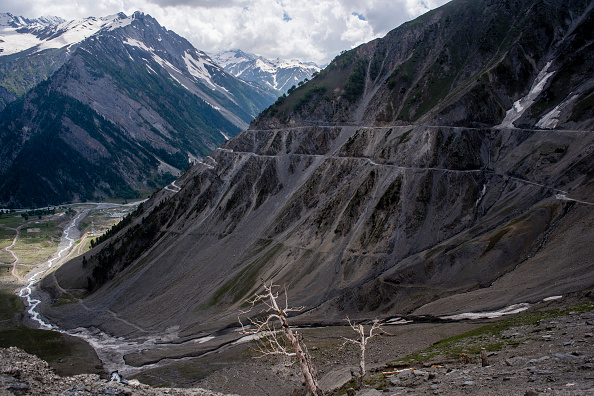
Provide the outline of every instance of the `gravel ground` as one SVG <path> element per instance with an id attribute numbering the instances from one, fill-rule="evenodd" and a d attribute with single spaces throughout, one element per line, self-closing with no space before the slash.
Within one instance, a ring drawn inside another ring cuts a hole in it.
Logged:
<path id="1" fill-rule="evenodd" d="M 482 327 L 485 322 L 467 322 L 443 324 L 420 324 L 386 327 L 390 334 L 375 338 L 368 344 L 368 389 L 348 392 L 359 396 L 419 394 L 442 395 L 535 395 L 542 394 L 565 395 L 594 395 L 594 311 L 586 312 L 570 312 L 562 316 L 545 318 L 532 324 L 507 328 L 500 334 L 485 333 L 452 341 L 448 346 L 449 351 L 466 350 L 468 355 L 436 354 L 419 360 L 423 363 L 407 363 L 394 360 L 432 345 L 441 339 Z M 177 385 L 185 388 L 152 388 L 135 380 L 125 383 L 109 382 L 94 374 L 63 377 L 56 375 L 45 362 L 16 348 L 0 349 L 0 395 L 220 395 L 232 393 L 243 395 L 303 395 L 302 380 L 296 365 L 286 366 L 284 361 L 271 358 L 255 359 L 244 344 L 240 351 L 231 349 L 202 361 L 202 366 L 210 365 L 213 370 L 200 376 L 189 369 L 200 370 L 201 364 L 199 359 L 177 367 L 177 372 L 198 376 L 192 381 Z M 340 336 L 351 336 L 347 328 L 306 330 L 304 334 L 319 371 L 320 384 L 327 391 L 338 388 L 350 379 L 350 371 L 357 365 L 357 352 L 353 348 L 338 348 Z M 487 356 L 487 366 L 483 367 L 479 354 L 474 351 L 482 346 L 497 345 Z M 146 379 L 167 373 L 153 370 Z M 208 388 L 221 393 L 201 389 Z M 238 359 L 239 351 L 244 357 Z"/>
<path id="2" fill-rule="evenodd" d="M 54 373 L 46 362 L 15 347 L 0 349 L 0 395 L 30 395 L 91 396 L 130 396 L 134 395 L 143 396 L 177 395 L 182 396 L 225 396 L 221 394 L 201 389 L 178 389 L 172 388 L 154 389 L 134 381 L 126 383 L 112 382 L 102 379 L 97 374 L 86 374 L 67 377 L 60 377 Z"/>
<path id="3" fill-rule="evenodd" d="M 537 325 L 515 327 L 503 332 L 503 338 L 508 341 L 500 351 L 489 353 L 487 360 L 488 365 L 483 368 L 479 356 L 469 356 L 469 361 L 463 358 L 446 360 L 439 357 L 433 358 L 422 367 L 393 370 L 399 372 L 386 376 L 387 382 L 381 392 L 370 389 L 357 393 L 361 395 L 385 394 L 390 395 L 415 394 L 458 395 L 532 395 L 543 394 L 566 395 L 594 395 L 594 311 L 584 313 L 575 313 L 552 319 L 544 319 Z M 486 343 L 497 340 L 481 339 Z"/>

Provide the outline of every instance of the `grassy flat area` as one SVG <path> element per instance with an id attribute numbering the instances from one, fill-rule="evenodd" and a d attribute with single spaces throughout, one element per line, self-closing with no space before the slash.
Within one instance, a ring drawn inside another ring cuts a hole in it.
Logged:
<path id="1" fill-rule="evenodd" d="M 54 331 L 31 329 L 23 324 L 25 305 L 16 292 L 19 287 L 16 279 L 11 275 L 13 256 L 3 248 L 11 245 L 16 234 L 16 228 L 20 227 L 20 235 L 12 251 L 18 256 L 17 271 L 22 278 L 37 265 L 42 264 L 55 255 L 62 236 L 64 226 L 75 213 L 56 208 L 55 213 L 38 214 L 23 216 L 19 213 L 0 214 L 0 347 L 16 346 L 47 361 L 60 375 L 72 375 L 84 373 L 102 373 L 103 368 L 94 350 L 84 340 Z M 122 218 L 120 212 L 132 210 L 116 208 L 118 209 L 92 211 L 81 226 L 83 233 L 91 233 L 94 229 L 96 238 Z M 80 244 L 73 254 L 78 254 L 89 249 L 90 240 L 88 235 L 79 240 Z M 76 211 L 86 209 L 89 205 L 80 205 L 75 208 Z"/>
<path id="2" fill-rule="evenodd" d="M 12 242 L 16 234 L 16 228 L 22 224 L 23 224 L 24 220 L 21 216 L 17 216 L 14 214 L 0 214 L 0 263 L 11 263 L 15 260 L 12 255 L 4 249 L 12 244 Z"/>
<path id="3" fill-rule="evenodd" d="M 10 272 L 11 270 L 11 266 L 3 264 L 0 264 L 0 283 L 1 285 L 3 281 L 8 280 L 11 276 Z"/>
<path id="4" fill-rule="evenodd" d="M 8 252 L 4 250 L 0 250 L 0 263 L 9 264 L 15 261 L 12 255 Z M 0 249 L 3 249 L 3 247 L 0 247 Z"/>
<path id="5" fill-rule="evenodd" d="M 41 221 L 32 223 L 22 227 L 19 239 L 12 250 L 19 258 L 19 264 L 30 264 L 41 263 L 48 260 L 55 252 L 60 241 L 63 230 L 60 226 L 61 220 L 53 220 L 49 221 Z"/>
<path id="6" fill-rule="evenodd" d="M 6 227 L 7 228 L 11 228 L 15 229 L 16 228 L 24 223 L 25 223 L 25 219 L 20 215 L 17 213 L 11 213 L 9 214 L 0 214 L 0 226 Z"/>
<path id="7" fill-rule="evenodd" d="M 17 227 L 21 227 L 20 232 L 20 237 L 12 250 L 19 258 L 19 264 L 35 264 L 44 262 L 55 252 L 60 240 L 62 229 L 59 225 L 64 221 L 64 217 L 59 215 L 27 216 L 27 219 L 20 214 L 16 213 L 0 214 L 0 249 L 3 249 L 11 245 L 16 234 Z M 11 263 L 15 260 L 10 253 L 5 250 L 0 250 L 0 262 L 7 263 Z"/>
<path id="8" fill-rule="evenodd" d="M 13 239 L 16 234 L 16 230 L 12 229 L 2 228 L 0 228 L 0 249 L 2 249 L 10 245 Z"/>

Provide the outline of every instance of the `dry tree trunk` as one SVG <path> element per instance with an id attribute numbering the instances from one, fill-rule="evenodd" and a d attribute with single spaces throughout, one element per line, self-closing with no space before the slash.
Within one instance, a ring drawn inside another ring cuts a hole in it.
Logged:
<path id="1" fill-rule="evenodd" d="M 359 374 L 357 377 L 357 385 L 359 389 L 363 388 L 363 383 L 364 377 L 366 373 L 366 350 L 367 342 L 372 338 L 377 335 L 377 330 L 383 331 L 380 324 L 378 320 L 374 320 L 372 327 L 370 329 L 368 337 L 365 334 L 364 328 L 362 324 L 358 324 L 358 325 L 351 323 L 350 319 L 347 318 L 347 320 L 352 329 L 357 333 L 360 338 L 357 340 L 343 337 L 345 343 L 351 343 L 359 345 L 360 349 L 360 353 Z"/>
<path id="2" fill-rule="evenodd" d="M 278 307 L 276 299 L 269 289 L 268 295 L 281 323 L 283 333 L 290 343 L 296 355 L 308 389 L 310 394 L 314 396 L 321 396 L 323 393 L 318 385 L 311 359 L 307 350 L 301 347 L 301 343 L 299 338 L 292 330 L 288 323 L 285 312 Z"/>
<path id="3" fill-rule="evenodd" d="M 292 308 L 288 308 L 288 301 L 285 302 L 285 308 L 280 308 L 277 301 L 278 297 L 278 293 L 272 293 L 273 285 L 266 285 L 263 281 L 265 292 L 262 294 L 258 294 L 250 301 L 251 305 L 251 309 L 240 313 L 246 314 L 251 311 L 257 303 L 262 303 L 265 305 L 267 314 L 264 319 L 257 320 L 249 319 L 251 328 L 245 327 L 239 318 L 244 334 L 259 335 L 261 338 L 266 337 L 265 345 L 260 345 L 260 352 L 262 356 L 271 355 L 276 355 L 295 356 L 297 359 L 310 395 L 315 396 L 324 396 L 316 378 L 316 373 L 309 353 L 299 334 L 293 331 L 288 322 L 288 313 L 300 309 Z M 272 324 L 276 319 L 280 322 L 282 333 L 290 345 L 293 352 L 289 351 L 284 342 L 277 337 L 278 332 Z"/>

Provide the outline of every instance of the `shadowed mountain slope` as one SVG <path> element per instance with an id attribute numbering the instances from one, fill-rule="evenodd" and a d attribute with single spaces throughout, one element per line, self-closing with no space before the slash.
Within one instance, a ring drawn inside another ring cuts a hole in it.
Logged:
<path id="1" fill-rule="evenodd" d="M 304 323 L 335 322 L 345 318 L 372 318 L 411 314 L 438 315 L 492 309 L 594 286 L 592 250 L 594 151 L 591 110 L 587 106 L 592 78 L 591 2 L 582 1 L 482 1 L 458 0 L 393 30 L 387 36 L 341 55 L 320 75 L 268 109 L 250 127 L 184 173 L 176 183 L 182 189 L 167 188 L 152 196 L 117 234 L 90 252 L 86 268 L 79 258 L 71 261 L 43 281 L 44 290 L 57 300 L 61 293 L 55 284 L 84 299 L 84 303 L 44 307 L 44 314 L 63 327 L 95 326 L 114 334 L 128 337 L 174 329 L 182 340 L 212 333 L 235 323 L 239 307 L 259 288 L 260 278 L 286 287 L 291 305 L 306 307 L 296 319 Z M 139 365 L 181 352 L 164 348 L 127 356 L 127 362 Z M 535 126 L 553 111 L 557 129 L 545 130 Z M 433 95 L 438 79 L 449 78 L 440 95 Z M 482 33 L 491 31 L 490 40 L 481 44 Z M 530 34 L 542 35 L 535 41 L 528 40 Z M 449 54 L 439 67 L 438 58 Z M 400 83 L 406 69 L 407 83 Z"/>

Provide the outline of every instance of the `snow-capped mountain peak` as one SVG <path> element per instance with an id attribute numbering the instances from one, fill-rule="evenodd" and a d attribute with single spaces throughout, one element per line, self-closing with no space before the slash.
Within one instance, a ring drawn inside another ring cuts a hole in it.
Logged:
<path id="1" fill-rule="evenodd" d="M 39 18 L 35 19 L 31 19 L 25 18 L 21 16 L 15 16 L 9 13 L 0 13 L 0 28 L 6 27 L 15 28 L 19 28 L 36 24 L 44 26 L 56 25 L 66 21 L 60 17 L 52 16 L 43 16 Z"/>
<path id="2" fill-rule="evenodd" d="M 115 28 L 124 26 L 130 23 L 134 19 L 122 13 L 100 18 L 91 17 L 78 20 L 66 21 L 58 17 L 43 17 L 33 20 L 9 14 L 0 14 L 0 56 L 13 54 L 25 51 L 33 53 L 52 48 L 61 48 L 78 43 L 105 28 Z"/>
<path id="3" fill-rule="evenodd" d="M 213 60 L 231 74 L 246 81 L 254 82 L 271 88 L 281 92 L 286 92 L 291 86 L 295 85 L 306 78 L 310 78 L 312 74 L 321 70 L 319 67 L 312 63 L 304 63 L 297 60 L 285 60 L 278 58 L 274 60 L 269 60 L 265 58 L 254 54 L 246 53 L 240 50 L 236 49 L 223 52 L 212 56 Z"/>

